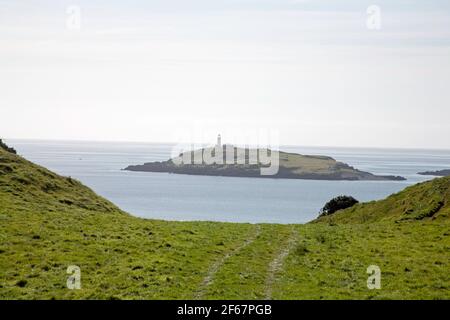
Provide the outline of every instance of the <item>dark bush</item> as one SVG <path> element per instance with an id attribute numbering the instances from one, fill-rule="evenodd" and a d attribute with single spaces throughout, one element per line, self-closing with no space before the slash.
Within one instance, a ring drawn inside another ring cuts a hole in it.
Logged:
<path id="1" fill-rule="evenodd" d="M 353 206 L 358 203 L 358 200 L 350 196 L 338 196 L 329 201 L 322 209 L 320 213 L 320 216 L 325 216 L 330 215 L 336 212 L 336 211 L 352 207 Z"/>
<path id="2" fill-rule="evenodd" d="M 26 286 L 27 285 L 27 281 L 25 280 L 19 280 L 16 284 L 17 286 L 22 288 Z"/>

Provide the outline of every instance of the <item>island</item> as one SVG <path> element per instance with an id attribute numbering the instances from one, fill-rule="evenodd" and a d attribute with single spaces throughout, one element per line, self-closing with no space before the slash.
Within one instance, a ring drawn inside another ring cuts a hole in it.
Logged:
<path id="1" fill-rule="evenodd" d="M 166 161 L 158 162 L 151 162 L 138 165 L 131 165 L 123 169 L 127 171 L 154 172 L 161 172 L 179 174 L 236 177 L 273 178 L 319 180 L 373 181 L 402 181 L 407 179 L 401 176 L 377 175 L 359 170 L 345 163 L 337 161 L 333 157 L 317 155 L 305 155 L 268 149 L 255 149 L 236 147 L 229 145 L 218 145 L 214 147 L 203 148 L 183 153 Z"/>
<path id="2" fill-rule="evenodd" d="M 447 176 L 450 176 L 450 169 L 443 169 L 445 170 L 431 171 L 420 172 L 417 174 L 421 175 L 436 176 L 444 177 Z"/>

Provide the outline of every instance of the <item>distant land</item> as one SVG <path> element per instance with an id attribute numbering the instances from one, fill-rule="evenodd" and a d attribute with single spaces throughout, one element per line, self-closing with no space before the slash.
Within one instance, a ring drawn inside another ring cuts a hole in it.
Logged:
<path id="1" fill-rule="evenodd" d="M 203 148 L 195 150 L 188 153 L 182 153 L 177 157 L 161 162 L 151 162 L 140 165 L 131 165 L 123 169 L 129 171 L 154 172 L 163 172 L 179 174 L 217 176 L 240 177 L 271 178 L 297 179 L 320 180 L 375 181 L 384 181 L 388 180 L 397 181 L 407 180 L 404 177 L 387 175 L 377 175 L 367 172 L 361 171 L 345 163 L 337 161 L 331 157 L 326 156 L 304 155 L 279 151 L 275 151 L 268 149 L 247 149 L 223 145 L 222 148 L 223 161 L 210 164 L 203 161 L 195 162 L 191 159 L 203 159 L 205 154 L 214 154 L 216 150 L 221 150 L 216 147 Z M 261 175 L 261 169 L 271 166 L 266 162 L 260 161 L 259 157 L 254 163 L 249 161 L 250 154 L 257 154 L 262 151 L 272 159 L 279 157 L 279 169 L 277 173 L 273 175 Z M 227 157 L 227 150 L 234 153 Z M 227 158 L 234 160 L 229 161 Z"/>
<path id="2" fill-rule="evenodd" d="M 417 174 L 421 175 L 438 176 L 450 176 L 450 169 L 444 169 L 446 170 L 430 171 L 420 172 Z"/>

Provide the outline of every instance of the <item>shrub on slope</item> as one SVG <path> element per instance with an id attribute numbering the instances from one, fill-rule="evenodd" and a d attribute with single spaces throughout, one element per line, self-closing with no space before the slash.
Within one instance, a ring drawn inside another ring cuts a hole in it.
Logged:
<path id="1" fill-rule="evenodd" d="M 400 192 L 392 195 L 383 200 L 358 204 L 348 209 L 342 210 L 337 212 L 331 216 L 320 217 L 313 222 L 346 223 L 362 223 L 388 220 L 392 221 L 421 220 L 448 219 L 450 216 L 450 177 L 444 177 L 421 183 L 411 186 Z"/>

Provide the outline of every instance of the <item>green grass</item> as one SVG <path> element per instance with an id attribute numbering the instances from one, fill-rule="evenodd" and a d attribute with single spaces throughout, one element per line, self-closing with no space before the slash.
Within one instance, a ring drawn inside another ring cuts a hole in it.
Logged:
<path id="1" fill-rule="evenodd" d="M 0 148 L 0 298 L 9 299 L 263 299 L 450 299 L 450 229 L 448 205 L 450 178 L 439 179 L 412 187 L 383 201 L 360 205 L 306 225 L 262 225 L 198 222 L 171 222 L 141 219 L 130 216 L 74 179 L 61 177 Z M 382 289 L 368 290 L 366 268 L 372 264 L 380 266 L 382 273 Z M 71 264 L 81 267 L 82 290 L 66 289 L 67 269 Z"/>
<path id="2" fill-rule="evenodd" d="M 449 260 L 450 245 L 448 241 L 450 225 L 429 223 L 422 224 L 414 223 L 392 224 L 382 223 L 376 224 L 334 226 L 324 225 L 310 225 L 297 227 L 301 250 L 295 251 L 287 258 L 284 269 L 274 289 L 274 297 L 280 299 L 415 299 L 450 299 Z M 369 265 L 378 265 L 381 270 L 381 290 L 368 290 L 366 283 L 368 275 L 366 272 Z"/>

